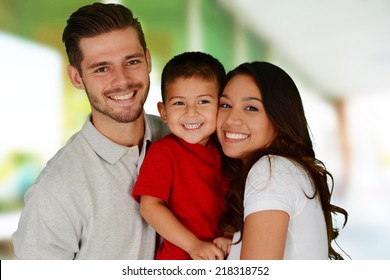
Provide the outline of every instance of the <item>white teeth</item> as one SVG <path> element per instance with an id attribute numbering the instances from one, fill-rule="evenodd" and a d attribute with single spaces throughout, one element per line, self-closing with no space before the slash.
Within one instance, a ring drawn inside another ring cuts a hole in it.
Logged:
<path id="1" fill-rule="evenodd" d="M 111 96 L 112 99 L 117 100 L 127 100 L 133 97 L 134 96 L 134 92 L 132 92 L 130 93 L 125 95 L 117 96 Z"/>
<path id="2" fill-rule="evenodd" d="M 237 140 L 243 140 L 248 138 L 250 136 L 246 134 L 234 133 L 226 132 L 228 133 L 225 133 L 226 138 Z"/>
<path id="3" fill-rule="evenodd" d="M 200 127 L 202 125 L 200 124 L 184 124 L 184 127 L 187 129 L 196 129 Z"/>

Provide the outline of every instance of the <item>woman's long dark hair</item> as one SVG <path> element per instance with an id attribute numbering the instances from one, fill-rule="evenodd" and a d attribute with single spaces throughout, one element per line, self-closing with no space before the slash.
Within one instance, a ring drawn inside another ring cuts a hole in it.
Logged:
<path id="1" fill-rule="evenodd" d="M 223 163 L 226 174 L 230 177 L 230 187 L 226 199 L 226 212 L 221 221 L 220 225 L 223 230 L 230 231 L 243 231 L 243 203 L 246 178 L 250 169 L 261 157 L 269 155 L 276 155 L 288 158 L 303 167 L 312 181 L 314 188 L 314 194 L 310 198 L 307 194 L 308 199 L 319 197 L 325 217 L 327 230 L 329 259 L 344 259 L 332 246 L 332 242 L 337 238 L 339 229 L 333 226 L 332 215 L 340 214 L 344 215 L 344 227 L 348 218 L 347 211 L 330 203 L 334 184 L 332 175 L 327 171 L 325 166 L 320 160 L 316 159 L 300 94 L 293 80 L 284 70 L 272 64 L 265 62 L 255 62 L 242 64 L 227 74 L 227 82 L 238 74 L 247 74 L 254 78 L 260 90 L 265 111 L 278 134 L 269 147 L 253 152 L 245 166 L 241 160 L 234 159 L 223 156 Z"/>

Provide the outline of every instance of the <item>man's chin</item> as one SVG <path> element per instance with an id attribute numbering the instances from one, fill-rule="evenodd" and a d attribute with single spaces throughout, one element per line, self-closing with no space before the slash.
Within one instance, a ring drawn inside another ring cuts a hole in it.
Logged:
<path id="1" fill-rule="evenodd" d="M 133 112 L 130 114 L 121 114 L 111 115 L 110 117 L 117 122 L 122 123 L 130 123 L 135 121 L 139 119 L 143 114 L 143 110 L 137 110 L 137 112 Z"/>

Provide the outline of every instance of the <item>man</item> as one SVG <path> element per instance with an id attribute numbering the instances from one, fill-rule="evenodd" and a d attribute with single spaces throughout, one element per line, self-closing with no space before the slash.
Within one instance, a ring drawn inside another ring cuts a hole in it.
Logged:
<path id="1" fill-rule="evenodd" d="M 34 184 L 25 194 L 25 207 L 22 213 L 17 231 L 13 235 L 14 252 L 17 258 L 24 259 L 153 259 L 156 239 L 155 233 L 140 216 L 138 204 L 130 196 L 149 143 L 160 138 L 168 132 L 161 122 L 159 117 L 146 115 L 142 109 L 149 92 L 151 64 L 150 52 L 147 48 L 141 25 L 128 9 L 121 5 L 96 3 L 81 8 L 70 16 L 63 34 L 63 38 L 70 64 L 67 69 L 72 84 L 77 88 L 85 90 L 91 105 L 91 113 L 80 132 L 76 133 L 68 142 L 49 162 Z"/>

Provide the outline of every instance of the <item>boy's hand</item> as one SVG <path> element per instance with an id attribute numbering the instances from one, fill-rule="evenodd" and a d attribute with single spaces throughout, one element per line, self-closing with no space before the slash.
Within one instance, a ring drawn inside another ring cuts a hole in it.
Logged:
<path id="1" fill-rule="evenodd" d="M 211 242 L 206 242 L 199 240 L 192 249 L 188 252 L 193 260 L 223 260 L 225 257 L 224 251 L 219 248 L 214 244 Z"/>
<path id="2" fill-rule="evenodd" d="M 223 251 L 225 258 L 230 252 L 230 250 L 232 242 L 232 237 L 222 236 L 220 237 L 215 238 L 213 242 L 216 246 L 217 247 Z"/>

